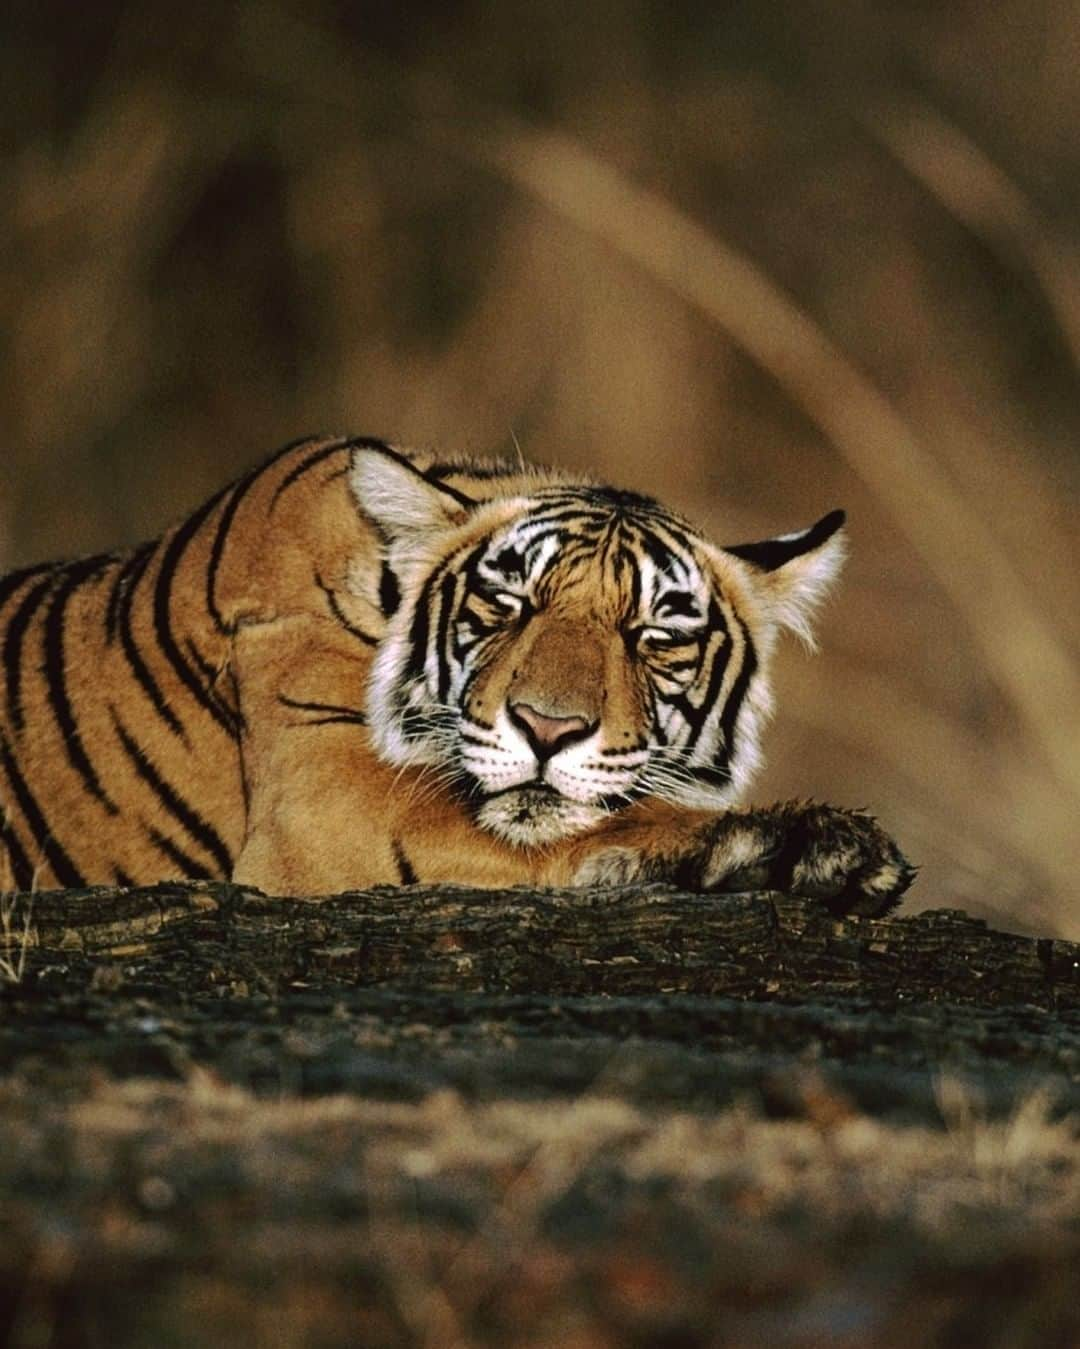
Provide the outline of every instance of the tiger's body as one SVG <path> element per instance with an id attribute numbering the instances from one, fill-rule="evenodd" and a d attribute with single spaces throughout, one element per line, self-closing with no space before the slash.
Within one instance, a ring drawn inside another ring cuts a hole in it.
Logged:
<path id="1" fill-rule="evenodd" d="M 808 633 L 807 616 L 842 560 L 838 512 L 797 536 L 719 550 L 658 503 L 559 473 L 402 452 L 372 439 L 311 440 L 289 446 L 153 542 L 127 553 L 28 568 L 0 579 L 0 890 L 144 883 L 175 877 L 228 877 L 272 892 L 316 895 L 378 883 L 577 884 L 647 877 L 710 890 L 762 884 L 820 895 L 839 909 L 878 913 L 894 905 L 913 874 L 894 844 L 867 815 L 796 802 L 757 811 L 732 808 L 756 767 L 758 730 L 769 709 L 768 660 L 780 626 Z"/>

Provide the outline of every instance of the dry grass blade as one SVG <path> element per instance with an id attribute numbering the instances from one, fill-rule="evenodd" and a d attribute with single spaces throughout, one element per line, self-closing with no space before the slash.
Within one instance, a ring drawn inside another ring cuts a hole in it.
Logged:
<path id="1" fill-rule="evenodd" d="M 1080 797 L 1080 682 L 1072 658 L 984 520 L 973 513 L 935 459 L 897 411 L 798 305 L 745 256 L 722 242 L 659 195 L 634 184 L 612 166 L 569 137 L 506 123 L 493 132 L 458 135 L 443 120 L 428 127 L 428 136 L 512 183 L 584 230 L 605 240 L 715 322 L 777 381 L 823 431 L 852 468 L 874 492 L 916 548 L 969 627 L 987 665 L 1016 708 L 1061 786 Z M 1002 637 L 1001 614 L 1009 614 L 1009 638 Z"/>
<path id="2" fill-rule="evenodd" d="M 19 983 L 23 978 L 28 950 L 32 942 L 32 898 L 25 899 L 21 928 L 17 922 L 16 913 L 20 906 L 19 897 L 12 892 L 2 892 L 0 896 L 0 983 Z"/>
<path id="3" fill-rule="evenodd" d="M 1080 369 L 1080 253 L 1056 233 L 1012 179 L 995 164 L 969 137 L 935 110 L 925 106 L 895 104 L 862 120 L 874 138 L 956 218 L 983 239 L 1022 258 L 1039 280 L 1045 300 L 1054 313 L 1075 365 Z"/>

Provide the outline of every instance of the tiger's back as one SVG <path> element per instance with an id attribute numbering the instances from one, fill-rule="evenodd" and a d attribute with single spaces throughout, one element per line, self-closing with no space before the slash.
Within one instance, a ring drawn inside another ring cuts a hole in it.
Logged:
<path id="1" fill-rule="evenodd" d="M 338 559 L 319 555 L 318 538 L 333 530 L 345 549 L 365 543 L 343 484 L 336 493 L 326 480 L 343 461 L 345 442 L 313 443 L 305 439 L 225 490 L 156 540 L 126 552 L 31 567 L 0 578 L 0 647 L 5 683 L 0 708 L 0 817 L 6 862 L 0 853 L 0 884 L 19 888 L 148 882 L 165 876 L 228 877 L 244 841 L 246 810 L 242 755 L 243 712 L 229 659 L 236 628 L 273 608 L 311 604 L 312 570 L 324 569 L 322 599 L 331 606 L 340 581 Z"/>
<path id="2" fill-rule="evenodd" d="M 169 575 L 171 560 L 166 540 L 124 556 L 103 556 L 14 575 L 3 582 L 0 609 L 6 689 L 0 717 L 0 758 L 9 884 L 21 889 L 106 882 L 129 884 L 165 873 L 195 878 L 229 874 L 242 830 L 243 802 L 236 747 L 237 709 L 227 690 L 213 678 L 214 648 L 177 625 Z"/>

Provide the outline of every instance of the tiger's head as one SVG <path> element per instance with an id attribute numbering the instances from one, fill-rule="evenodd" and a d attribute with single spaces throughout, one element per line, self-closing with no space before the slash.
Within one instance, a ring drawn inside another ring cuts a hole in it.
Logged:
<path id="1" fill-rule="evenodd" d="M 391 764 L 427 765 L 470 802 L 477 823 L 510 844 L 536 847 L 581 831 L 636 800 L 652 797 L 702 809 L 721 809 L 736 799 L 759 764 L 758 735 L 770 708 L 768 660 L 779 628 L 788 627 L 810 640 L 809 617 L 843 562 L 842 512 L 834 512 L 800 533 L 726 549 L 713 546 L 682 518 L 647 497 L 542 473 L 482 471 L 471 495 L 393 451 L 357 450 L 350 479 L 356 498 L 381 535 L 385 560 L 376 584 L 387 625 L 373 664 L 368 693 L 369 724 L 376 749 Z"/>

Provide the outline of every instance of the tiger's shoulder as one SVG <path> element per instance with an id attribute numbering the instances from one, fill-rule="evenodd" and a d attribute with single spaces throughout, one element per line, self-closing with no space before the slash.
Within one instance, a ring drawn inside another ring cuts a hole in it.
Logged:
<path id="1" fill-rule="evenodd" d="M 293 441 L 227 485 L 158 537 L 130 549 L 20 567 L 0 578 L 0 888 L 138 881 L 173 875 L 200 878 L 229 875 L 245 834 L 248 800 L 241 753 L 245 711 L 234 664 L 238 633 L 305 615 L 345 635 L 362 666 L 382 636 L 396 583 L 386 570 L 381 532 L 358 498 L 353 467 L 358 456 L 375 451 L 454 503 L 517 495 L 543 484 L 584 482 L 571 474 L 471 456 L 399 448 L 374 437 L 313 435 Z"/>
<path id="2" fill-rule="evenodd" d="M 365 516 L 364 503 L 349 475 L 353 458 L 358 451 L 374 451 L 403 466 L 450 498 L 473 505 L 493 497 L 527 495 L 540 486 L 596 487 L 588 476 L 559 468 L 514 462 L 483 455 L 401 447 L 375 437 L 310 434 L 292 441 L 241 475 L 155 538 L 134 547 L 89 556 L 30 563 L 0 575 L 0 632 L 14 623 L 17 637 L 48 593 L 94 581 L 104 604 L 103 618 L 109 638 L 115 637 L 126 594 L 149 573 L 153 581 L 158 609 L 163 614 L 184 598 L 201 599 L 214 626 L 224 630 L 249 617 L 244 608 L 257 593 L 288 588 L 290 568 L 307 592 L 321 561 L 378 532 L 378 524 Z M 380 567 L 379 560 L 362 552 L 348 554 L 352 565 Z M 194 564 L 202 569 L 202 586 L 188 586 Z"/>

